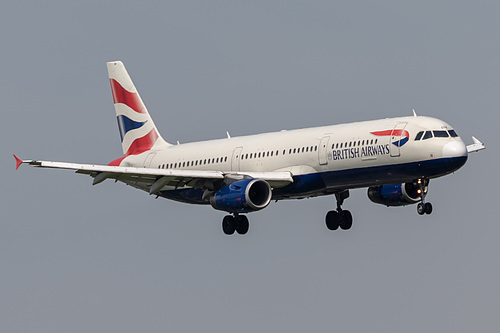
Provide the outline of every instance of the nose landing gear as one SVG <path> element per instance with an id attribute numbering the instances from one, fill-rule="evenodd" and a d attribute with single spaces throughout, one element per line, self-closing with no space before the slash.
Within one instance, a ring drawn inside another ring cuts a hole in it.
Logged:
<path id="1" fill-rule="evenodd" d="M 430 180 L 428 179 L 422 178 L 424 179 L 418 179 L 417 181 L 417 185 L 419 188 L 419 192 L 421 196 L 421 202 L 417 204 L 417 211 L 418 215 L 431 214 L 433 210 L 433 207 L 431 203 L 425 201 L 425 196 L 426 198 L 427 192 L 426 188 L 428 185 Z"/>

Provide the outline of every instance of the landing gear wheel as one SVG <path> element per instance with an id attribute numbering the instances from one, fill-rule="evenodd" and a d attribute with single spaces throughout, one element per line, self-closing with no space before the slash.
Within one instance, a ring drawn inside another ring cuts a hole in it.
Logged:
<path id="1" fill-rule="evenodd" d="M 340 216 L 337 211 L 329 211 L 326 216 L 325 219 L 326 225 L 328 229 L 333 231 L 338 229 L 339 228 L 341 219 Z"/>
<path id="2" fill-rule="evenodd" d="M 417 206 L 417 213 L 420 215 L 424 215 L 426 211 L 425 206 L 425 204 L 423 203 L 418 203 Z"/>
<path id="3" fill-rule="evenodd" d="M 428 202 L 424 204 L 424 209 L 426 214 L 431 214 L 433 209 L 432 204 Z"/>
<path id="4" fill-rule="evenodd" d="M 343 230 L 349 230 L 352 226 L 352 214 L 347 210 L 342 210 L 340 214 L 341 220 L 340 224 L 340 228 Z"/>
<path id="5" fill-rule="evenodd" d="M 342 205 L 345 199 L 349 198 L 349 192 L 350 191 L 346 190 L 341 192 L 335 193 L 337 204 L 337 208 L 334 212 L 333 210 L 328 212 L 325 218 L 326 225 L 329 230 L 336 230 L 340 227 L 343 230 L 349 230 L 352 226 L 353 222 L 352 215 L 350 211 L 342 209 Z"/>
<path id="6" fill-rule="evenodd" d="M 223 219 L 222 223 L 222 227 L 223 231 L 226 235 L 231 235 L 235 232 L 236 228 L 236 224 L 235 219 L 234 217 L 230 215 L 226 215 Z"/>
<path id="7" fill-rule="evenodd" d="M 247 233 L 249 229 L 249 223 L 248 218 L 244 215 L 239 215 L 235 217 L 236 223 L 236 229 L 237 233 L 243 235 Z"/>

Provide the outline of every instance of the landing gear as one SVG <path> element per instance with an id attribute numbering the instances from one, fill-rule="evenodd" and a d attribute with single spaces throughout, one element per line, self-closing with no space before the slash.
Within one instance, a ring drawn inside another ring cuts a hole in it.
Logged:
<path id="1" fill-rule="evenodd" d="M 426 203 L 419 202 L 417 206 L 417 211 L 419 215 L 430 214 L 431 214 L 433 209 L 432 204 L 428 202 Z"/>
<path id="2" fill-rule="evenodd" d="M 421 202 L 417 204 L 417 211 L 418 215 L 431 214 L 433 210 L 432 204 L 428 202 L 424 201 L 427 194 L 427 190 L 426 188 L 428 185 L 430 180 L 425 178 L 421 179 L 418 179 L 416 182 L 419 188 L 419 192 L 421 196 Z"/>
<path id="3" fill-rule="evenodd" d="M 337 201 L 337 208 L 334 212 L 333 210 L 328 212 L 325 219 L 326 225 L 329 230 L 336 230 L 340 227 L 343 230 L 349 230 L 352 226 L 353 219 L 352 218 L 352 214 L 347 210 L 342 210 L 341 207 L 345 199 L 349 197 L 349 191 L 343 191 L 335 194 Z"/>
<path id="4" fill-rule="evenodd" d="M 249 223 L 248 218 L 244 215 L 235 214 L 233 215 L 227 215 L 223 218 L 222 225 L 223 232 L 227 235 L 232 235 L 235 231 L 239 234 L 243 235 L 247 233 L 249 229 Z"/>

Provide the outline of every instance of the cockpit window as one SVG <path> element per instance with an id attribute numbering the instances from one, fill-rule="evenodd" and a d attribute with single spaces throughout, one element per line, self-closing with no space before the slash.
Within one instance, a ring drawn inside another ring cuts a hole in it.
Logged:
<path id="1" fill-rule="evenodd" d="M 435 130 L 434 132 L 433 130 L 434 137 L 444 138 L 445 137 L 449 137 L 449 135 L 447 131 L 443 130 Z"/>
<path id="2" fill-rule="evenodd" d="M 415 138 L 415 141 L 419 141 L 422 137 L 424 133 L 425 132 L 422 131 L 418 132 Z"/>
<path id="3" fill-rule="evenodd" d="M 449 130 L 448 132 L 451 137 L 458 137 L 458 134 L 453 130 Z"/>
<path id="4" fill-rule="evenodd" d="M 423 140 L 425 140 L 433 137 L 432 132 L 430 131 L 426 131 L 423 137 Z"/>

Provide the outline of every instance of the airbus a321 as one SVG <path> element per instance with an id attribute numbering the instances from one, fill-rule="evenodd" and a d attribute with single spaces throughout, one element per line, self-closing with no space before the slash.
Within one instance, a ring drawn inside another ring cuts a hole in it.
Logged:
<path id="1" fill-rule="evenodd" d="M 114 60 L 107 65 L 123 152 L 123 156 L 105 165 L 86 164 L 31 160 L 22 160 L 15 155 L 17 168 L 24 163 L 38 167 L 76 170 L 76 173 L 91 175 L 94 186 L 108 179 L 122 182 L 152 195 L 191 204 L 204 204 L 228 213 L 222 220 L 222 231 L 228 235 L 235 233 L 246 234 L 250 226 L 246 214 L 266 208 L 272 200 L 298 199 L 335 194 L 337 207 L 326 214 L 325 222 L 329 230 L 349 230 L 354 222 L 350 211 L 342 209 L 343 201 L 349 197 L 349 190 L 367 187 L 369 200 L 389 207 L 416 204 L 418 215 L 431 214 L 432 206 L 426 199 L 430 179 L 437 178 L 454 172 L 466 163 L 469 153 L 485 149 L 484 145 L 473 136 L 473 144 L 466 146 L 453 127 L 441 120 L 429 117 L 417 116 L 415 112 L 412 116 L 292 130 L 239 137 L 228 137 L 223 139 L 172 145 L 164 140 L 157 129 L 122 62 Z"/>

